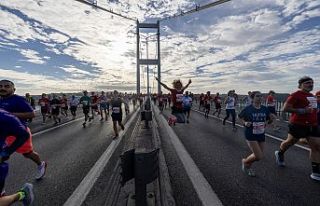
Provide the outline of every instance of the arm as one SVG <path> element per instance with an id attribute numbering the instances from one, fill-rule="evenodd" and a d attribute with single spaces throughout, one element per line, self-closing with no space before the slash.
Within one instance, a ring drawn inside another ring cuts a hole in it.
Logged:
<path id="1" fill-rule="evenodd" d="M 312 113 L 312 109 L 311 107 L 299 108 L 293 108 L 293 104 L 289 103 L 290 102 L 285 102 L 284 106 L 283 107 L 283 112 L 295 113 L 300 114 L 307 114 Z"/>
<path id="2" fill-rule="evenodd" d="M 35 113 L 33 112 L 25 112 L 21 113 L 12 113 L 12 114 L 21 119 L 31 119 L 35 117 Z"/>
<path id="3" fill-rule="evenodd" d="M 165 84 L 159 81 L 159 80 L 156 76 L 155 78 L 160 84 L 161 85 L 166 89 L 170 91 L 171 91 L 171 88 L 170 88 Z"/>
<path id="4" fill-rule="evenodd" d="M 184 91 L 186 88 L 187 90 L 187 88 L 192 82 L 190 78 L 188 83 L 185 87 L 184 86 L 182 90 Z"/>

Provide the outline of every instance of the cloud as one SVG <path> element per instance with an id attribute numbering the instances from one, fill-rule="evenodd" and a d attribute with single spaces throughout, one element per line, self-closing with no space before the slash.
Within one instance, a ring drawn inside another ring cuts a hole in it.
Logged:
<path id="1" fill-rule="evenodd" d="M 47 63 L 43 60 L 43 58 L 39 56 L 40 54 L 36 51 L 28 49 L 27 50 L 21 49 L 20 52 L 27 60 L 19 60 L 21 61 L 25 61 L 30 62 L 36 64 L 43 64 Z"/>

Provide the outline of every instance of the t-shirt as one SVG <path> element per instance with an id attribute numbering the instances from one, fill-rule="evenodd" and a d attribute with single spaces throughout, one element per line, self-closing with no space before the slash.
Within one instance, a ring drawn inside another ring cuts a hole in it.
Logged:
<path id="1" fill-rule="evenodd" d="M 210 104 L 211 96 L 209 95 L 205 95 L 204 98 L 204 102 L 205 106 L 206 104 Z"/>
<path id="2" fill-rule="evenodd" d="M 192 103 L 192 98 L 189 96 L 184 96 L 183 99 L 183 107 L 186 108 L 190 108 Z"/>
<path id="3" fill-rule="evenodd" d="M 177 91 L 179 90 L 173 89 L 169 90 L 171 91 L 171 97 L 173 104 L 174 107 L 179 110 L 182 109 L 182 104 L 183 100 L 182 100 L 184 95 L 183 94 L 183 90 Z"/>
<path id="4" fill-rule="evenodd" d="M 253 124 L 249 127 L 245 127 L 245 133 L 246 137 L 253 137 L 251 136 L 260 137 L 264 137 L 266 124 L 265 123 L 269 118 L 270 113 L 267 107 L 263 106 L 263 105 L 258 109 L 253 106 L 254 105 L 249 105 L 242 110 L 238 116 L 242 119 L 247 122 L 251 122 Z"/>
<path id="5" fill-rule="evenodd" d="M 87 107 L 91 105 L 91 98 L 88 96 L 82 96 L 80 99 L 80 103 L 84 106 L 82 107 Z"/>
<path id="6" fill-rule="evenodd" d="M 215 96 L 214 99 L 215 105 L 221 105 L 221 100 L 220 96 Z"/>
<path id="7" fill-rule="evenodd" d="M 276 103 L 276 102 L 275 98 L 271 95 L 268 95 L 266 102 L 266 105 L 269 107 L 275 107 Z"/>
<path id="8" fill-rule="evenodd" d="M 59 99 L 53 98 L 55 99 L 52 99 L 50 103 L 51 105 L 52 110 L 59 110 L 60 108 L 60 103 L 61 103 Z"/>
<path id="9" fill-rule="evenodd" d="M 3 156 L 7 156 L 11 155 L 14 151 L 22 145 L 23 145 L 25 141 L 29 138 L 29 134 L 27 131 L 26 127 L 22 123 L 17 117 L 2 109 L 0 109 L 0 155 Z M 5 139 L 9 136 L 13 136 L 18 137 L 11 146 L 3 148 L 3 147 L 5 143 Z"/>
<path id="10" fill-rule="evenodd" d="M 38 103 L 40 106 L 40 107 L 45 109 L 48 108 L 49 104 L 49 99 L 47 98 L 43 98 L 39 99 Z"/>
<path id="11" fill-rule="evenodd" d="M 293 93 L 288 97 L 286 101 L 287 103 L 292 105 L 294 109 L 303 108 L 305 108 L 309 106 L 313 108 L 313 112 L 309 114 L 302 114 L 292 113 L 292 114 L 289 120 L 291 124 L 308 125 L 317 125 L 317 101 L 315 97 L 312 93 L 310 93 L 304 92 L 300 90 Z"/>
<path id="12" fill-rule="evenodd" d="M 112 99 L 111 102 L 111 106 L 112 104 L 111 109 L 113 114 L 122 114 L 122 110 L 121 105 L 122 107 L 122 102 L 121 98 L 116 98 L 118 99 Z"/>
<path id="13" fill-rule="evenodd" d="M 0 108 L 1 108 L 11 113 L 26 113 L 33 112 L 33 109 L 24 97 L 16 95 L 11 95 L 10 97 L 2 98 L 0 98 Z M 20 121 L 25 125 L 27 125 L 27 120 L 26 120 L 19 118 Z"/>
<path id="14" fill-rule="evenodd" d="M 235 109 L 235 98 L 233 97 L 227 96 L 226 105 L 226 109 Z"/>

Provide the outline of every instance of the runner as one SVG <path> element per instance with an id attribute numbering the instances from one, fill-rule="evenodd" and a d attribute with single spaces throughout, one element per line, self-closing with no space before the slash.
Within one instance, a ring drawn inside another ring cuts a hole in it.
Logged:
<path id="1" fill-rule="evenodd" d="M 226 121 L 229 117 L 231 113 L 232 119 L 233 131 L 236 131 L 235 121 L 236 119 L 236 114 L 235 110 L 236 100 L 234 96 L 234 90 L 230 90 L 227 95 L 228 95 L 225 100 L 224 104 L 226 105 L 226 116 L 223 120 L 223 124 L 224 126 Z"/>
<path id="2" fill-rule="evenodd" d="M 61 113 L 66 117 L 68 117 L 68 108 L 69 110 L 68 105 L 68 100 L 66 94 L 63 94 L 62 97 L 61 101 L 60 99 L 61 103 Z"/>
<path id="3" fill-rule="evenodd" d="M 175 88 L 170 88 L 166 85 L 164 83 L 160 82 L 158 78 L 155 78 L 162 86 L 171 92 L 171 97 L 173 105 L 172 108 L 172 115 L 176 116 L 177 118 L 177 122 L 180 123 L 185 123 L 186 121 L 186 119 L 184 113 L 183 114 L 182 99 L 184 90 L 192 83 L 191 79 L 189 79 L 189 81 L 187 85 L 183 87 L 182 83 L 179 79 L 173 81 L 173 87 Z"/>
<path id="4" fill-rule="evenodd" d="M 252 94 L 251 96 L 252 92 L 250 91 L 248 91 L 248 95 L 243 98 L 242 100 L 244 104 L 245 108 L 246 107 L 252 104 L 252 100 L 254 99 L 251 98 Z"/>
<path id="5" fill-rule="evenodd" d="M 117 90 L 114 90 L 114 95 L 111 101 L 111 107 L 112 113 L 111 115 L 113 123 L 113 127 L 115 135 L 113 138 L 114 139 L 118 138 L 119 134 L 118 132 L 117 123 L 122 128 L 120 129 L 124 130 L 124 126 L 122 123 L 122 105 L 123 101 L 119 96 L 119 94 Z"/>
<path id="6" fill-rule="evenodd" d="M 299 90 L 291 94 L 287 99 L 283 107 L 283 111 L 293 113 L 290 117 L 289 124 L 289 130 L 288 135 L 286 140 L 282 142 L 278 151 L 275 151 L 276 161 L 279 166 L 285 166 L 284 157 L 285 152 L 301 138 L 306 138 L 310 147 L 310 158 L 311 162 L 312 170 L 310 177 L 314 180 L 320 181 L 320 135 L 318 130 L 317 132 L 317 101 L 313 94 L 309 92 L 313 91 L 313 79 L 307 76 L 301 77 L 298 82 L 299 86 L 298 85 Z"/>
<path id="7" fill-rule="evenodd" d="M 171 106 L 171 93 L 169 93 L 167 94 L 168 104 L 169 109 Z"/>
<path id="8" fill-rule="evenodd" d="M 161 113 L 163 111 L 164 107 L 164 98 L 161 90 L 160 93 L 158 96 L 158 105 Z"/>
<path id="9" fill-rule="evenodd" d="M 139 98 L 139 105 L 142 110 L 143 107 L 143 100 L 144 98 L 142 93 L 140 93 Z"/>
<path id="10" fill-rule="evenodd" d="M 136 107 L 137 102 L 137 98 L 136 94 L 133 94 L 132 97 L 133 109 L 137 108 Z"/>
<path id="11" fill-rule="evenodd" d="M 203 106 L 204 108 L 204 96 L 206 96 L 202 93 L 201 93 L 199 98 L 200 100 L 199 107 L 199 109 L 200 111 Z"/>
<path id="12" fill-rule="evenodd" d="M 51 114 L 53 118 L 54 122 L 54 125 L 56 125 L 60 123 L 61 123 L 61 118 L 59 117 L 60 113 L 61 101 L 59 100 L 57 95 L 55 94 L 54 93 L 53 98 L 50 103 L 51 107 Z"/>
<path id="13" fill-rule="evenodd" d="M 129 95 L 125 92 L 123 99 L 125 108 L 125 112 L 127 116 L 130 112 L 129 107 L 130 98 L 129 100 Z"/>
<path id="14" fill-rule="evenodd" d="M 276 101 L 275 96 L 274 98 L 275 92 L 272 90 L 270 90 L 267 97 L 266 101 L 266 105 L 270 113 L 275 114 L 273 115 L 277 116 L 276 109 Z M 273 121 L 272 126 L 274 131 L 280 130 L 281 128 L 277 126 L 276 121 Z"/>
<path id="15" fill-rule="evenodd" d="M 220 96 L 219 93 L 216 93 L 216 96 L 214 97 L 215 109 L 214 113 L 213 114 L 214 116 L 217 112 L 217 117 L 219 117 L 221 112 L 221 107 L 222 109 L 221 103 L 222 101 Z"/>
<path id="16" fill-rule="evenodd" d="M 46 94 L 44 92 L 41 97 L 38 101 L 38 105 L 40 106 L 40 109 L 43 121 L 42 120 L 42 124 L 45 124 L 46 122 L 46 118 L 49 112 L 50 105 L 49 104 L 49 99 L 48 99 Z"/>
<path id="17" fill-rule="evenodd" d="M 255 173 L 251 168 L 253 162 L 258 161 L 262 159 L 265 145 L 265 129 L 267 121 L 271 122 L 275 117 L 274 115 L 270 113 L 266 106 L 261 105 L 262 101 L 262 94 L 258 91 L 252 92 L 250 97 L 253 103 L 247 106 L 240 112 L 239 117 L 245 127 L 245 137 L 248 145 L 252 153 L 248 156 L 242 160 L 242 171 L 249 176 L 254 177 Z"/>
<path id="18" fill-rule="evenodd" d="M 186 91 L 182 101 L 183 101 L 183 110 L 187 117 L 187 123 L 189 123 L 190 113 L 192 105 L 192 99 L 189 95 L 189 93 L 190 92 Z"/>
<path id="19" fill-rule="evenodd" d="M 99 97 L 100 113 L 101 117 L 100 121 L 105 121 L 103 120 L 107 121 L 108 120 L 107 105 L 107 96 L 106 96 L 104 91 L 102 91 L 100 97 Z M 103 117 L 103 112 L 105 116 L 105 120 Z"/>
<path id="20" fill-rule="evenodd" d="M 164 109 L 166 109 L 168 104 L 168 96 L 165 94 L 163 94 L 163 101 Z"/>
<path id="21" fill-rule="evenodd" d="M 88 95 L 88 93 L 85 89 L 85 91 L 83 91 L 84 96 L 83 96 L 80 98 L 80 102 L 78 103 L 82 104 L 83 111 L 85 118 L 85 120 L 83 124 L 82 124 L 85 129 L 86 125 L 86 122 L 90 119 L 89 116 L 90 109 L 91 105 L 91 99 Z"/>
<path id="22" fill-rule="evenodd" d="M 4 191 L 5 181 L 8 174 L 9 164 L 5 161 L 9 159 L 10 155 L 12 154 L 20 147 L 29 139 L 29 133 L 26 128 L 17 117 L 2 109 L 0 109 L 0 191 Z M 34 197 L 33 192 L 33 185 L 27 182 L 18 192 L 12 195 L 6 196 L 0 196 L 0 206 L 10 205 L 15 202 L 22 201 L 24 205 L 30 205 L 33 201 Z M 5 146 L 5 140 L 7 136 L 12 136 L 16 137 L 10 146 Z"/>
<path id="23" fill-rule="evenodd" d="M 70 101 L 69 100 L 71 114 L 73 118 L 73 121 L 76 117 L 76 113 L 79 102 L 76 98 L 75 95 L 72 95 Z"/>
<path id="24" fill-rule="evenodd" d="M 207 91 L 207 92 L 203 99 L 204 109 L 205 107 L 205 114 L 204 112 L 205 118 L 207 118 L 208 120 L 209 115 L 208 117 L 210 110 L 211 105 L 210 103 L 212 98 L 211 97 L 210 91 Z"/>
<path id="25" fill-rule="evenodd" d="M 99 98 L 98 97 L 95 93 L 96 92 L 91 92 L 91 97 L 90 95 L 91 101 L 91 114 L 92 114 L 90 118 L 89 116 L 89 122 L 94 119 L 95 112 L 98 112 L 99 114 L 98 107 L 98 102 Z"/>
<path id="26" fill-rule="evenodd" d="M 26 120 L 34 118 L 35 115 L 33 110 L 29 104 L 25 99 L 25 98 L 14 94 L 15 90 L 14 83 L 9 80 L 0 80 L 0 108 L 1 108 L 9 112 L 18 117 L 20 121 L 24 124 L 27 129 L 29 133 L 29 137 L 27 141 L 19 148 L 18 148 L 16 152 L 22 154 L 26 158 L 30 159 L 37 164 L 38 168 L 37 173 L 35 178 L 38 180 L 45 176 L 47 164 L 45 161 L 41 161 L 39 154 L 33 150 L 32 139 L 32 135 L 30 130 L 27 126 Z M 11 145 L 16 138 L 12 136 L 6 138 L 6 145 Z"/>
<path id="27" fill-rule="evenodd" d="M 35 102 L 34 98 L 29 94 L 31 93 L 27 93 L 26 92 L 25 97 L 27 101 L 33 109 L 34 111 L 35 109 Z"/>

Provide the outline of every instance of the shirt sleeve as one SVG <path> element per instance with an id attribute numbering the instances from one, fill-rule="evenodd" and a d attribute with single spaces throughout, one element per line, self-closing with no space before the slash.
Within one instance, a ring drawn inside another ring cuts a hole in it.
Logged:
<path id="1" fill-rule="evenodd" d="M 12 115 L 2 115 L 2 117 L 0 121 L 1 125 L 0 127 L 1 131 L 1 136 L 5 138 L 5 137 L 10 136 L 15 136 L 16 138 L 14 142 L 8 147 L 6 147 L 2 150 L 1 155 L 4 156 L 9 156 L 14 152 L 21 146 L 22 146 L 29 137 L 29 133 L 27 131 L 25 126 L 21 123 L 19 119 Z"/>

